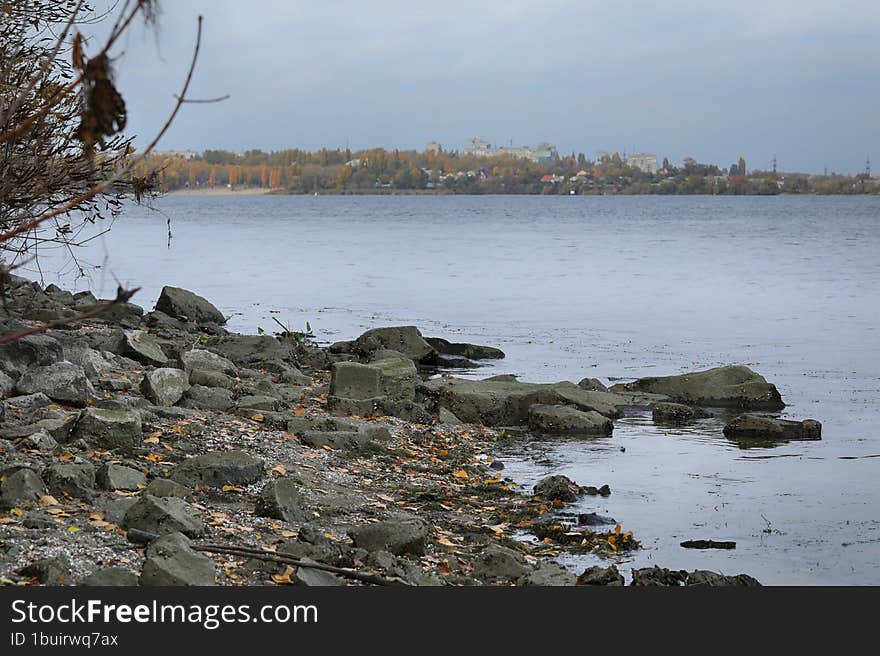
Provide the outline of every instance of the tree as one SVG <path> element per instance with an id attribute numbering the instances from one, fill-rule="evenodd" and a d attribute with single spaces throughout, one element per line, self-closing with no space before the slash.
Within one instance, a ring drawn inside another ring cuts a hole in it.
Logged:
<path id="1" fill-rule="evenodd" d="M 746 163 L 743 157 L 740 157 L 738 161 L 738 175 L 745 176 L 747 172 L 746 169 Z"/>

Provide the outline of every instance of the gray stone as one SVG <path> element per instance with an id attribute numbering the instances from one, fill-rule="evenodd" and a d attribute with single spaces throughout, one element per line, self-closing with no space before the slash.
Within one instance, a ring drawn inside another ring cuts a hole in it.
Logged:
<path id="1" fill-rule="evenodd" d="M 38 408 L 46 407 L 53 404 L 51 399 L 42 392 L 12 397 L 6 400 L 6 405 L 15 407 L 24 410 L 30 410 Z"/>
<path id="2" fill-rule="evenodd" d="M 143 565 L 140 580 L 140 586 L 215 586 L 215 566 L 209 557 L 193 550 L 186 536 L 178 532 L 173 532 L 154 541 L 148 545 L 145 552 L 146 558 Z"/>
<path id="3" fill-rule="evenodd" d="M 496 544 L 489 544 L 474 560 L 473 576 L 487 583 L 493 583 L 501 581 L 515 581 L 529 574 L 532 569 L 522 553 Z"/>
<path id="4" fill-rule="evenodd" d="M 200 369 L 194 369 L 189 374 L 189 382 L 193 385 L 198 385 L 209 388 L 219 388 L 231 390 L 235 387 L 236 380 L 220 371 L 215 371 Z"/>
<path id="5" fill-rule="evenodd" d="M 284 360 L 290 357 L 290 347 L 271 335 L 225 335 L 210 339 L 205 346 L 210 350 L 230 360 L 238 365 L 244 366 L 258 364 L 262 362 Z"/>
<path id="6" fill-rule="evenodd" d="M 138 577 L 133 573 L 120 567 L 105 567 L 96 570 L 81 580 L 79 585 L 90 587 L 132 587 L 138 585 Z"/>
<path id="7" fill-rule="evenodd" d="M 380 349 L 394 350 L 404 354 L 409 359 L 418 362 L 434 354 L 434 349 L 422 336 L 419 330 L 414 326 L 403 326 L 401 327 L 387 327 L 368 330 L 355 340 L 351 346 L 352 351 L 363 357 L 367 357 L 372 353 Z"/>
<path id="8" fill-rule="evenodd" d="M 39 498 L 47 494 L 46 487 L 38 475 L 30 469 L 22 468 L 7 476 L 0 489 L 0 508 L 10 508 L 22 502 L 36 503 Z"/>
<path id="9" fill-rule="evenodd" d="M 666 586 L 675 587 L 683 585 L 686 581 L 688 575 L 686 571 L 682 570 L 671 570 L 657 566 L 654 566 L 649 568 L 633 569 L 632 586 Z"/>
<path id="10" fill-rule="evenodd" d="M 676 424 L 684 424 L 693 421 L 697 415 L 695 409 L 689 406 L 682 404 L 667 402 L 655 404 L 652 410 L 652 418 L 655 423 Z"/>
<path id="11" fill-rule="evenodd" d="M 204 409 L 222 411 L 228 410 L 234 406 L 232 394 L 229 390 L 220 388 L 211 388 L 200 385 L 192 385 L 183 396 L 179 403 L 183 408 Z"/>
<path id="12" fill-rule="evenodd" d="M 205 533 L 205 525 L 197 514 L 188 503 L 181 499 L 173 497 L 160 498 L 149 495 L 143 495 L 128 510 L 124 516 L 122 526 L 127 529 L 136 529 L 158 535 L 165 535 L 175 532 L 179 532 L 191 537 L 198 537 Z"/>
<path id="13" fill-rule="evenodd" d="M 578 386 L 585 390 L 592 391 L 598 391 L 607 392 L 608 388 L 597 378 L 585 378 L 578 382 Z"/>
<path id="14" fill-rule="evenodd" d="M 720 574 L 715 572 L 700 570 L 696 570 L 688 574 L 686 584 L 688 586 L 725 587 L 760 587 L 761 585 L 757 580 L 750 576 L 745 574 L 734 575 L 732 576 Z"/>
<path id="15" fill-rule="evenodd" d="M 90 463 L 55 463 L 48 466 L 43 474 L 43 478 L 50 493 L 54 495 L 61 495 L 66 494 L 73 497 L 89 500 L 95 495 L 95 467 Z"/>
<path id="16" fill-rule="evenodd" d="M 192 495 L 192 491 L 189 487 L 168 479 L 157 478 L 149 482 L 143 490 L 143 494 L 148 494 L 157 497 L 174 497 L 186 499 Z"/>
<path id="17" fill-rule="evenodd" d="M 136 491 L 146 486 L 146 478 L 142 472 L 126 466 L 114 463 L 107 463 L 98 469 L 96 476 L 97 484 L 103 489 L 113 491 L 117 490 L 132 491 Z"/>
<path id="18" fill-rule="evenodd" d="M 534 570 L 519 579 L 519 584 L 525 586 L 561 587 L 566 586 L 575 586 L 577 577 L 560 564 L 553 562 L 543 561 L 539 561 Z"/>
<path id="19" fill-rule="evenodd" d="M 424 339 L 438 352 L 442 354 L 457 356 L 473 360 L 488 359 L 503 359 L 505 356 L 504 352 L 497 348 L 486 346 L 463 343 L 451 343 L 445 339 L 433 337 L 428 337 Z"/>
<path id="20" fill-rule="evenodd" d="M 441 407 L 438 411 L 438 419 L 441 424 L 456 426 L 465 424 L 457 416 L 445 407 Z"/>
<path id="21" fill-rule="evenodd" d="M 123 331 L 120 349 L 120 354 L 143 364 L 161 367 L 167 362 L 167 358 L 153 335 L 139 330 Z"/>
<path id="22" fill-rule="evenodd" d="M 188 320 L 198 323 L 214 323 L 220 325 L 226 324 L 226 319 L 216 307 L 204 298 L 190 291 L 176 287 L 164 286 L 156 303 L 155 309 L 175 318 Z"/>
<path id="23" fill-rule="evenodd" d="M 307 431 L 300 434 L 300 441 L 306 445 L 315 448 L 329 447 L 335 450 L 350 451 L 357 451 L 363 448 L 367 444 L 368 440 L 367 436 L 359 431 Z"/>
<path id="24" fill-rule="evenodd" d="M 13 391 L 15 387 L 15 381 L 3 371 L 0 371 L 0 398 L 4 398 L 10 395 Z"/>
<path id="25" fill-rule="evenodd" d="M 596 566 L 588 567 L 577 577 L 577 586 L 612 586 L 617 587 L 624 586 L 625 582 L 624 578 L 619 572 L 616 566 L 612 565 L 606 568 Z"/>
<path id="26" fill-rule="evenodd" d="M 241 397 L 236 404 L 240 408 L 247 408 L 257 410 L 275 411 L 279 405 L 279 399 L 270 396 L 260 395 L 250 395 Z"/>
<path id="27" fill-rule="evenodd" d="M 643 378 L 630 383 L 615 385 L 610 389 L 614 392 L 636 391 L 667 395 L 674 402 L 690 405 L 703 406 L 728 407 L 747 409 L 780 410 L 785 406 L 776 387 L 748 367 L 739 365 L 732 365 L 703 371 L 671 376 Z"/>
<path id="28" fill-rule="evenodd" d="M 306 521 L 311 515 L 304 498 L 299 483 L 290 477 L 272 480 L 265 486 L 257 499 L 254 513 L 259 516 L 278 519 L 293 523 L 300 523 Z"/>
<path id="29" fill-rule="evenodd" d="M 262 477 L 264 470 L 264 465 L 263 461 L 242 451 L 224 451 L 207 453 L 185 461 L 175 467 L 171 477 L 175 481 L 188 485 L 206 485 L 220 488 L 224 485 L 248 485 L 257 481 Z"/>
<path id="30" fill-rule="evenodd" d="M 173 406 L 179 401 L 190 386 L 187 373 L 182 370 L 174 368 L 157 368 L 145 374 L 140 385 L 140 390 L 145 397 L 155 404 L 161 406 Z"/>
<path id="31" fill-rule="evenodd" d="M 574 434 L 592 436 L 606 436 L 611 434 L 613 430 L 613 422 L 608 418 L 594 411 L 582 411 L 570 406 L 558 405 L 542 405 L 536 404 L 529 407 L 529 429 L 535 432 L 550 434 Z"/>
<path id="32" fill-rule="evenodd" d="M 28 448 L 35 449 L 40 451 L 49 452 L 58 447 L 58 443 L 53 436 L 44 429 L 41 429 L 24 438 L 23 442 L 27 449 Z"/>
<path id="33" fill-rule="evenodd" d="M 534 487 L 534 494 L 547 502 L 557 500 L 565 502 L 571 502 L 576 501 L 581 491 L 580 487 L 566 476 L 558 475 L 553 475 L 540 480 Z"/>
<path id="34" fill-rule="evenodd" d="M 352 362 L 340 362 L 333 365 L 331 370 L 332 374 L 330 389 L 330 396 L 353 399 L 367 399 L 378 397 L 381 393 L 381 385 L 382 373 L 380 369 L 364 364 Z"/>
<path id="35" fill-rule="evenodd" d="M 70 562 L 66 556 L 62 555 L 58 555 L 50 558 L 45 558 L 35 561 L 20 569 L 19 573 L 24 576 L 36 578 L 41 584 L 49 586 L 61 586 L 72 582 L 68 580 L 71 567 Z"/>
<path id="36" fill-rule="evenodd" d="M 123 524 L 125 513 L 138 501 L 138 497 L 123 497 L 119 498 L 111 498 L 102 502 L 99 504 L 105 515 L 104 519 L 109 522 L 119 525 Z"/>
<path id="37" fill-rule="evenodd" d="M 63 360 L 63 349 L 61 344 L 51 336 L 43 334 L 25 336 L 24 337 L 5 344 L 0 345 L 0 369 L 12 378 L 17 378 L 28 369 L 37 366 L 47 366 Z"/>
<path id="38" fill-rule="evenodd" d="M 404 519 L 391 519 L 355 527 L 348 532 L 355 546 L 370 551 L 386 551 L 395 555 L 401 555 L 407 553 L 418 556 L 424 555 L 430 531 L 428 524 L 419 518 L 408 518 Z"/>
<path id="39" fill-rule="evenodd" d="M 414 399 L 416 386 L 420 381 L 417 370 L 412 360 L 400 358 L 393 358 L 374 361 L 365 366 L 380 370 L 380 395 L 395 401 L 410 401 Z"/>
<path id="40" fill-rule="evenodd" d="M 93 384 L 97 384 L 101 381 L 101 376 L 110 372 L 113 368 L 109 361 L 97 350 L 82 345 L 81 343 L 76 342 L 70 345 L 64 344 L 64 353 L 66 358 L 71 362 L 82 367 L 86 375 Z"/>
<path id="41" fill-rule="evenodd" d="M 282 382 L 299 386 L 309 386 L 312 382 L 311 377 L 305 374 L 297 368 L 283 361 L 267 361 L 260 364 L 262 369 L 274 375 Z"/>
<path id="42" fill-rule="evenodd" d="M 236 376 L 237 370 L 235 364 L 228 359 L 205 349 L 189 349 L 181 352 L 179 356 L 179 361 L 181 366 L 187 373 L 191 373 L 196 370 L 218 372 L 232 376 Z"/>
<path id="43" fill-rule="evenodd" d="M 342 586 L 346 585 L 344 580 L 331 573 L 317 569 L 305 567 L 298 567 L 293 577 L 295 584 L 312 587 L 337 586 Z M 303 558 L 302 562 L 309 563 L 307 562 L 316 563 L 309 558 Z"/>
<path id="44" fill-rule="evenodd" d="M 758 415 L 747 414 L 736 417 L 724 426 L 724 435 L 729 438 L 739 440 L 821 440 L 821 422 L 814 420 L 794 421 Z"/>
<path id="45" fill-rule="evenodd" d="M 89 407 L 82 412 L 73 432 L 74 439 L 82 439 L 92 446 L 103 449 L 131 449 L 141 444 L 143 440 L 141 418 L 137 412 L 130 410 L 117 410 Z"/>

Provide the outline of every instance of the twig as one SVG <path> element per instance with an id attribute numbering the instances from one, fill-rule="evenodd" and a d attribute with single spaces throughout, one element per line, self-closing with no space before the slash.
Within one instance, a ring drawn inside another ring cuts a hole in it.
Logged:
<path id="1" fill-rule="evenodd" d="M 255 559 L 326 571 L 345 577 L 371 584 L 385 586 L 412 585 L 402 580 L 397 578 L 388 578 L 377 575 L 369 574 L 346 568 L 337 567 L 315 562 L 304 561 L 293 557 L 258 549 L 228 545 L 207 544 L 205 545 L 192 545 L 193 550 L 201 551 L 255 558 Z"/>
<path id="2" fill-rule="evenodd" d="M 41 333 L 73 323 L 96 317 L 105 313 L 115 306 L 127 302 L 140 288 L 135 288 L 131 290 L 126 290 L 119 286 L 116 298 L 85 313 L 35 326 L 27 330 L 13 334 L 4 336 L 0 340 L 0 345 L 12 342 L 27 336 Z"/>

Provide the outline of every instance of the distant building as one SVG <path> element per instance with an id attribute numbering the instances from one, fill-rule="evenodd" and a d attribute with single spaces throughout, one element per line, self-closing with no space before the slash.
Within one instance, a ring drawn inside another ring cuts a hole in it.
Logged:
<path id="1" fill-rule="evenodd" d="M 625 161 L 626 165 L 631 167 L 636 168 L 645 173 L 656 175 L 658 170 L 657 161 L 657 157 L 655 154 L 639 153 L 635 153 L 627 156 Z"/>
<path id="2" fill-rule="evenodd" d="M 191 160 L 197 158 L 199 154 L 194 151 L 183 151 L 170 150 L 166 151 L 152 151 L 154 156 L 175 158 L 178 159 Z"/>
<path id="3" fill-rule="evenodd" d="M 557 154 L 556 147 L 548 143 L 542 143 L 534 147 L 523 146 L 519 147 L 509 146 L 492 146 L 490 142 L 477 138 L 470 138 L 466 146 L 464 152 L 469 155 L 477 157 L 511 157 L 530 160 L 536 162 L 545 162 L 553 160 Z"/>
<path id="4" fill-rule="evenodd" d="M 430 142 L 426 145 L 425 152 L 433 154 L 439 154 L 442 150 L 441 145 L 437 142 Z"/>

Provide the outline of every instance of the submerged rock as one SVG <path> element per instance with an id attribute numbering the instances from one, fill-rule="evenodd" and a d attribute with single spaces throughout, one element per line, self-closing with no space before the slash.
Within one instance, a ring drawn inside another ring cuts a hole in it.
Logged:
<path id="1" fill-rule="evenodd" d="M 685 424 L 691 422 L 700 415 L 696 409 L 687 405 L 676 403 L 666 402 L 662 402 L 655 405 L 652 409 L 652 418 L 655 423 L 670 424 Z"/>
<path id="2" fill-rule="evenodd" d="M 616 567 L 612 565 L 606 568 L 595 566 L 586 568 L 577 578 L 576 586 L 612 586 L 617 587 L 624 586 L 625 580 Z"/>
<path id="3" fill-rule="evenodd" d="M 575 434 L 589 436 L 603 436 L 610 435 L 613 430 L 613 422 L 608 418 L 594 411 L 585 412 L 570 406 L 560 405 L 532 405 L 529 409 L 529 428 L 534 432 L 550 434 Z"/>
<path id="4" fill-rule="evenodd" d="M 488 359 L 502 359 L 506 356 L 503 351 L 497 348 L 466 343 L 452 343 L 444 339 L 435 337 L 428 337 L 424 340 L 439 353 L 446 355 L 457 356 L 473 360 Z"/>
<path id="5" fill-rule="evenodd" d="M 702 371 L 670 376 L 642 378 L 630 383 L 614 385 L 611 392 L 644 392 L 667 395 L 674 402 L 691 405 L 773 410 L 781 409 L 785 406 L 776 387 L 748 367 L 740 365 L 731 365 Z"/>
<path id="6" fill-rule="evenodd" d="M 534 494 L 544 500 L 549 501 L 559 500 L 565 502 L 575 502 L 582 491 L 580 486 L 567 477 L 560 475 L 553 475 L 545 478 L 539 481 L 534 487 Z"/>
<path id="7" fill-rule="evenodd" d="M 820 440 L 822 427 L 819 421 L 809 419 L 801 421 L 794 421 L 752 414 L 745 414 L 737 417 L 724 426 L 724 434 L 727 438 L 742 440 Z"/>

